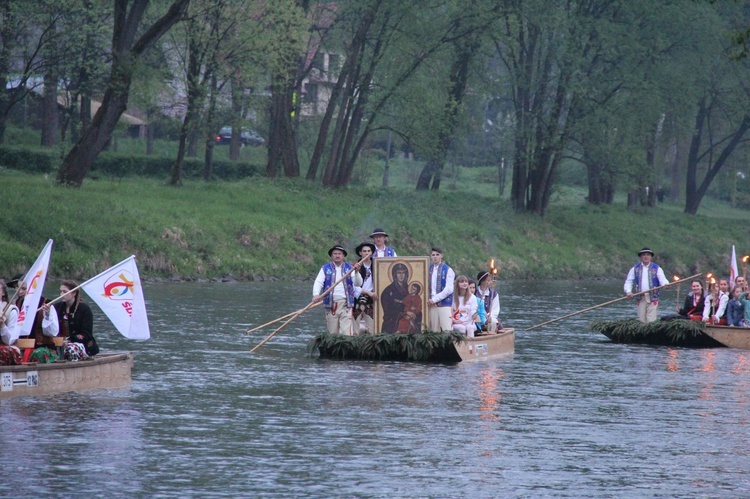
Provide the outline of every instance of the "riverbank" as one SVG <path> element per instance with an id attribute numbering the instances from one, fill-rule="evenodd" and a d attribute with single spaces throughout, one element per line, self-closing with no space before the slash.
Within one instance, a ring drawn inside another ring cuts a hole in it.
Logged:
<path id="1" fill-rule="evenodd" d="M 384 227 L 399 255 L 427 255 L 432 244 L 442 246 L 448 263 L 459 273 L 473 274 L 486 267 L 491 256 L 500 262 L 500 279 L 622 278 L 643 245 L 651 247 L 667 273 L 686 276 L 699 272 L 727 273 L 729 252 L 734 243 L 739 256 L 750 251 L 750 234 L 746 229 L 748 212 L 726 208 L 714 210 L 722 215 L 683 215 L 680 206 L 666 204 L 634 214 L 620 205 L 591 207 L 582 202 L 554 204 L 545 217 L 515 213 L 506 199 L 473 197 L 461 192 L 419 192 L 403 189 L 362 189 L 326 190 L 303 180 L 253 178 L 237 182 L 188 182 L 181 188 L 168 187 L 162 180 L 132 178 L 87 180 L 81 189 L 60 188 L 51 177 L 1 170 L 0 175 L 7 208 L 1 213 L 0 278 L 26 271 L 50 237 L 55 240 L 49 277 L 86 279 L 135 253 L 143 279 L 157 280 L 226 279 L 230 280 L 309 279 L 327 259 L 326 251 L 334 244 L 343 244 L 354 258 L 353 248 L 376 227 Z"/>

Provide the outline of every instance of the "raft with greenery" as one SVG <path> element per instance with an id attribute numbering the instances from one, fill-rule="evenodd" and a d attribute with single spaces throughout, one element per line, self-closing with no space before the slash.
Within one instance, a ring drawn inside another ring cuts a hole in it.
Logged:
<path id="1" fill-rule="evenodd" d="M 618 321 L 596 321 L 591 324 L 590 329 L 603 334 L 616 343 L 629 343 L 696 348 L 708 348 L 723 347 L 723 345 L 706 334 L 702 322 L 679 319 L 655 321 L 647 324 L 635 319 L 627 319 Z"/>
<path id="2" fill-rule="evenodd" d="M 340 360 L 374 360 L 438 362 L 458 362 L 462 360 L 453 345 L 467 341 L 463 333 L 453 332 L 447 333 L 427 331 L 419 334 L 382 334 L 351 336 L 322 333 L 315 336 L 308 345 L 308 352 L 312 355 L 318 350 L 320 358 Z"/>

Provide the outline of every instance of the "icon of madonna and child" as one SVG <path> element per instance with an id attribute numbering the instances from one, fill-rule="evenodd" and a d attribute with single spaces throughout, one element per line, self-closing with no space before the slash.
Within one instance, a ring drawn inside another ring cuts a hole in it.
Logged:
<path id="1" fill-rule="evenodd" d="M 402 257 L 400 258 L 381 258 L 375 260 L 376 269 L 375 273 L 377 290 L 380 297 L 379 304 L 378 322 L 380 326 L 377 330 L 383 333 L 394 333 L 409 334 L 422 332 L 424 322 L 423 318 L 427 312 L 425 287 L 428 264 L 427 257 Z"/>

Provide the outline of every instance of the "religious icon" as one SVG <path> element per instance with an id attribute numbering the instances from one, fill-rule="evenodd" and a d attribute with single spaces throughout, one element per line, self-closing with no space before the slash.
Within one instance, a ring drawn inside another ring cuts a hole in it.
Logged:
<path id="1" fill-rule="evenodd" d="M 375 318 L 375 332 L 390 333 L 417 333 L 422 332 L 427 321 L 427 301 L 429 257 L 398 257 L 396 258 L 378 258 L 374 259 L 375 290 L 379 297 L 376 303 Z"/>

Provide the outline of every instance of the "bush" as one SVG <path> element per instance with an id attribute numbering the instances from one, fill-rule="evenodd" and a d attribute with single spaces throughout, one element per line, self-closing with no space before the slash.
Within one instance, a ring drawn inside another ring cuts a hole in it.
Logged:
<path id="1" fill-rule="evenodd" d="M 143 176 L 161 178 L 168 178 L 171 173 L 171 169 L 174 162 L 174 158 L 139 155 L 135 156 L 131 155 L 101 154 L 97 159 L 92 168 L 92 172 L 99 172 L 116 177 L 135 176 Z M 236 180 L 256 175 L 263 170 L 261 166 L 244 162 L 213 160 L 212 177 L 227 180 Z M 186 158 L 183 165 L 183 177 L 187 179 L 199 179 L 203 177 L 204 167 L 204 161 L 200 159 Z"/>
<path id="2" fill-rule="evenodd" d="M 53 162 L 57 162 L 53 152 L 45 152 L 32 150 L 24 148 L 5 146 L 0 146 L 0 165 L 5 167 L 30 173 L 51 173 L 54 168 Z"/>

